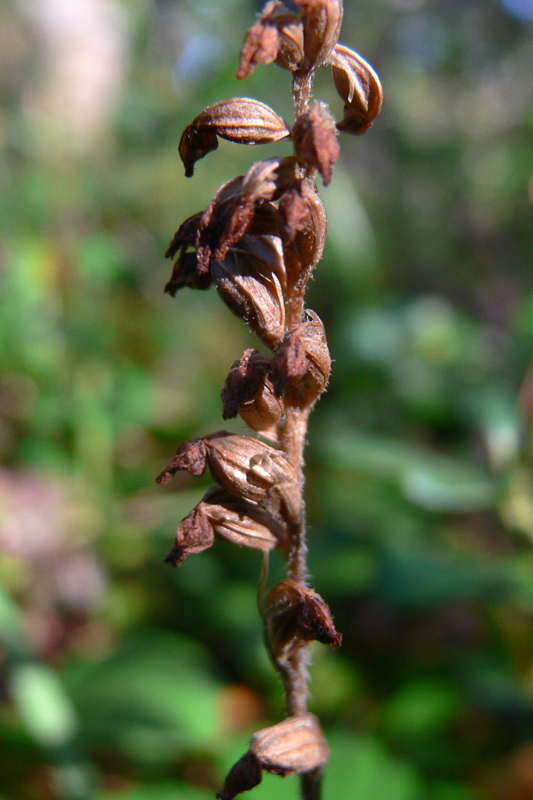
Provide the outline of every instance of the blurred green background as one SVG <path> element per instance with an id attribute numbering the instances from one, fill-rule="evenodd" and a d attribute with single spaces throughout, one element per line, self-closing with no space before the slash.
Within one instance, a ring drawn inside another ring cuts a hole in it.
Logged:
<path id="1" fill-rule="evenodd" d="M 201 497 L 210 480 L 181 475 L 163 490 L 153 480 L 181 442 L 224 427 L 244 433 L 244 424 L 221 422 L 220 390 L 233 361 L 257 342 L 212 292 L 182 291 L 174 300 L 161 291 L 171 271 L 162 254 L 182 219 L 206 207 L 218 186 L 260 158 L 289 151 L 286 141 L 264 149 L 225 144 L 198 164 L 194 179 L 186 180 L 176 151 L 181 131 L 206 104 L 236 95 L 256 96 L 291 120 L 290 75 L 274 67 L 260 67 L 243 86 L 233 78 L 242 37 L 261 4 L 243 0 L 5 0 L 0 10 L 0 364 L 0 800 L 198 800 L 211 796 L 255 729 L 283 718 L 281 690 L 264 653 L 255 601 L 260 555 L 221 543 L 175 570 L 162 563 L 178 523 Z M 533 372 L 528 372 L 533 346 L 532 202 L 533 198 L 533 0 L 347 0 L 341 41 L 360 51 L 380 73 L 385 95 L 384 111 L 364 138 L 341 138 L 342 158 L 324 195 L 329 217 L 328 246 L 309 293 L 309 304 L 325 321 L 335 364 L 329 390 L 311 418 L 307 459 L 311 566 L 315 588 L 329 601 L 345 642 L 337 652 L 319 645 L 313 650 L 312 707 L 322 718 L 333 750 L 323 800 L 527 800 L 533 797 Z M 297 798 L 298 780 L 267 777 L 251 796 L 260 800 Z M 340 118 L 341 104 L 326 68 L 316 77 L 315 92 Z"/>

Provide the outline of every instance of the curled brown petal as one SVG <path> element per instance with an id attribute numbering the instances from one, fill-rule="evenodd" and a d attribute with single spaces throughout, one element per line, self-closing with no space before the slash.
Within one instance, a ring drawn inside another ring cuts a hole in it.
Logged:
<path id="1" fill-rule="evenodd" d="M 284 4 L 278 0 L 271 0 L 264 8 L 257 20 L 247 33 L 241 50 L 237 78 L 243 79 L 253 72 L 258 64 L 269 64 L 275 62 L 280 66 L 293 71 L 297 69 L 303 58 L 303 30 L 301 22 L 298 16 L 288 10 Z"/>

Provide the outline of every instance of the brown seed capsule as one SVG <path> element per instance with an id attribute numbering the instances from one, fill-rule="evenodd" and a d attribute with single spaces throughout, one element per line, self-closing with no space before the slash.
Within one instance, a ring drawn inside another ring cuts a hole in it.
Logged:
<path id="1" fill-rule="evenodd" d="M 286 137 L 290 132 L 281 118 L 266 104 L 247 98 L 235 98 L 219 102 L 201 112 L 184 131 L 180 139 L 179 152 L 185 167 L 187 177 L 192 177 L 194 170 L 194 164 L 208 153 L 218 147 L 217 136 L 241 144 L 259 144 L 273 142 Z"/>
<path id="2" fill-rule="evenodd" d="M 275 62 L 280 66 L 293 71 L 297 69 L 303 59 L 303 28 L 299 17 L 292 13 L 278 0 L 272 0 L 264 8 L 256 22 L 248 32 L 241 50 L 237 79 L 243 79 L 253 72 L 259 63 L 268 64 Z"/>
<path id="3" fill-rule="evenodd" d="M 327 763 L 329 756 L 329 749 L 317 717 L 309 713 L 296 716 L 291 716 L 282 722 L 254 733 L 251 742 L 249 751 L 257 758 L 264 770 L 279 775 L 300 774 L 323 769 Z"/>
<path id="4" fill-rule="evenodd" d="M 266 345 L 273 349 L 282 341 L 285 331 L 285 309 L 281 285 L 276 273 L 283 267 L 282 255 L 273 238 L 245 235 L 234 247 L 230 248 L 223 262 L 213 261 L 211 265 L 211 273 L 216 287 L 224 302 L 239 316 L 245 321 Z"/>
<path id="5" fill-rule="evenodd" d="M 295 5 L 300 9 L 304 30 L 304 59 L 301 69 L 306 70 L 312 70 L 326 62 L 331 52 L 337 43 L 342 23 L 343 9 L 342 0 L 294 0 Z"/>
<path id="6" fill-rule="evenodd" d="M 275 517 L 268 511 L 255 503 L 233 495 L 223 489 L 215 488 L 209 491 L 198 506 L 214 528 L 215 535 L 235 544 L 265 551 L 280 547 L 284 549 L 288 547 L 287 527 L 282 521 Z"/>
<path id="7" fill-rule="evenodd" d="M 316 168 L 321 174 L 325 185 L 329 184 L 331 180 L 333 167 L 339 156 L 339 148 L 335 123 L 329 112 L 327 104 L 315 100 L 309 112 L 301 115 L 296 119 L 292 132 L 295 155 L 299 163 L 308 168 Z"/>
<path id="8" fill-rule="evenodd" d="M 206 437 L 188 442 L 180 447 L 174 459 L 157 478 L 158 483 L 165 485 L 177 471 L 184 469 L 195 475 L 201 475 L 208 463 L 213 476 L 220 486 L 232 494 L 260 504 L 275 514 L 279 514 L 290 524 L 294 524 L 298 519 L 301 509 L 301 494 L 297 474 L 283 453 L 254 438 L 220 431 Z"/>
<path id="9" fill-rule="evenodd" d="M 279 512 L 289 522 L 294 522 L 300 512 L 301 502 L 298 480 L 295 472 L 283 453 L 253 438 L 224 432 L 220 432 L 206 437 L 205 441 L 210 469 L 217 482 L 232 494 L 259 503 L 275 513 Z"/>
<path id="10" fill-rule="evenodd" d="M 274 585 L 269 591 L 264 602 L 263 612 L 269 646 L 274 657 L 279 660 L 287 651 L 305 641 L 315 640 L 325 644 L 341 645 L 342 635 L 336 631 L 329 608 L 323 599 L 314 591 L 301 585 L 292 579 L 287 578 Z"/>
<path id="11" fill-rule="evenodd" d="M 239 413 L 245 422 L 254 430 L 271 434 L 275 434 L 275 428 L 283 413 L 284 408 L 282 400 L 276 392 L 271 375 L 270 361 L 258 351 L 253 349 L 247 349 L 239 361 L 235 362 L 227 378 L 222 393 L 222 399 L 224 404 L 223 419 L 233 418 Z"/>
<path id="12" fill-rule="evenodd" d="M 272 368 L 276 389 L 279 394 L 285 391 L 286 400 L 290 400 L 290 404 L 302 408 L 310 407 L 325 389 L 328 383 L 331 367 L 331 361 L 323 323 L 315 312 L 309 310 L 307 313 L 308 321 L 301 324 L 287 336 L 272 360 Z"/>
<path id="13" fill-rule="evenodd" d="M 177 530 L 175 542 L 171 550 L 165 558 L 165 562 L 170 563 L 175 567 L 180 566 L 189 554 L 202 552 L 212 546 L 214 542 L 214 533 L 212 524 L 209 519 L 204 513 L 200 504 L 182 521 Z"/>
<path id="14" fill-rule="evenodd" d="M 286 191 L 282 196 L 279 203 L 280 231 L 283 243 L 284 259 L 287 276 L 287 291 L 289 294 L 297 281 L 306 283 L 322 255 L 326 236 L 327 222 L 324 206 L 313 182 L 305 179 L 295 187 Z"/>
<path id="15" fill-rule="evenodd" d="M 383 97 L 381 85 L 377 75 L 370 65 L 356 52 L 343 45 L 337 45 L 330 55 L 329 62 L 332 67 L 334 81 L 337 91 L 345 103 L 343 120 L 337 126 L 339 130 L 353 134 L 362 134 L 372 125 L 373 121 L 381 110 Z"/>

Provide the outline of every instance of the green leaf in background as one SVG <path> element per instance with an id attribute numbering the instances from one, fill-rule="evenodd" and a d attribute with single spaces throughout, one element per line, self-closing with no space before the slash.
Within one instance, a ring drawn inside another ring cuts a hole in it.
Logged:
<path id="1" fill-rule="evenodd" d="M 349 470 L 378 479 L 396 481 L 410 500 L 429 510 L 440 511 L 472 511 L 494 507 L 496 496 L 496 483 L 476 464 L 425 451 L 407 443 L 375 436 L 352 429 L 339 430 L 342 425 L 330 419 L 328 428 L 335 433 L 324 438 L 322 446 L 326 462 L 329 468 Z"/>
<path id="2" fill-rule="evenodd" d="M 352 735 L 338 731 L 334 733 L 328 738 L 332 753 L 325 777 L 324 788 L 324 797 L 336 800 L 400 800 L 425 800 L 426 796 L 423 782 L 415 767 L 406 759 L 392 755 L 378 738 L 370 735 Z"/>
<path id="3" fill-rule="evenodd" d="M 217 733 L 219 724 L 216 714 L 215 703 L 219 685 L 212 676 L 210 662 L 200 646 L 193 641 L 169 632 L 144 631 L 128 638 L 111 657 L 95 664 L 81 663 L 71 669 L 67 681 L 74 703 L 78 709 L 83 734 L 97 745 L 116 748 L 125 755 L 150 763 L 164 762 L 178 754 L 183 747 L 206 747 Z"/>

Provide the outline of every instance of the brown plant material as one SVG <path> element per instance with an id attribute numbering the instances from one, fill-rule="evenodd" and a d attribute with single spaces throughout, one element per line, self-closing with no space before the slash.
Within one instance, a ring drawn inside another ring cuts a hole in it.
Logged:
<path id="1" fill-rule="evenodd" d="M 340 645 L 343 636 L 336 631 L 329 607 L 321 597 L 314 590 L 304 587 L 291 578 L 286 578 L 273 586 L 267 594 L 264 602 L 263 613 L 268 641 L 272 654 L 276 660 L 286 657 L 287 651 L 304 642 L 315 640 L 324 644 Z"/>
<path id="2" fill-rule="evenodd" d="M 293 154 L 258 161 L 243 175 L 224 182 L 205 211 L 193 215 L 179 227 L 165 255 L 176 260 L 166 291 L 174 295 L 181 288 L 207 289 L 212 282 L 227 306 L 246 323 L 274 354 L 271 358 L 250 347 L 232 367 L 222 391 L 224 420 L 239 415 L 250 427 L 279 446 L 274 448 L 259 439 L 221 431 L 184 444 L 157 480 L 164 485 L 180 469 L 199 476 L 208 466 L 219 487 L 211 489 L 178 527 L 175 543 L 166 560 L 177 566 L 191 553 L 198 553 L 212 545 L 215 537 L 264 552 L 257 597 L 270 656 L 284 683 L 289 719 L 253 735 L 249 750 L 231 770 L 218 797 L 227 800 L 260 784 L 263 769 L 277 775 L 300 774 L 303 800 L 320 800 L 320 778 L 328 757 L 328 748 L 316 717 L 308 713 L 307 645 L 312 640 L 339 646 L 342 638 L 335 628 L 329 608 L 317 592 L 308 587 L 306 531 L 303 497 L 303 453 L 309 412 L 328 384 L 331 362 L 323 324 L 314 312 L 305 310 L 305 288 L 323 252 L 327 226 L 325 210 L 315 185 L 317 170 L 328 185 L 339 154 L 337 130 L 358 134 L 365 132 L 381 109 L 381 87 L 375 71 L 356 53 L 338 42 L 343 10 L 341 0 L 292 0 L 298 15 L 279 0 L 269 0 L 245 37 L 236 77 L 245 78 L 260 64 L 274 63 L 292 72 L 292 90 L 295 121 L 291 131 L 271 107 L 250 98 L 233 98 L 204 109 L 182 133 L 179 151 L 189 177 L 197 160 L 218 147 L 219 137 L 247 145 L 291 139 Z M 326 104 L 316 101 L 310 106 L 314 70 L 325 63 L 331 64 L 335 86 L 344 102 L 344 117 L 337 126 Z M 284 552 L 288 576 L 267 590 L 269 554 L 274 548 Z"/>
<path id="3" fill-rule="evenodd" d="M 268 237 L 244 236 L 234 247 L 230 248 L 224 261 L 211 263 L 211 274 L 218 292 L 228 307 L 245 321 L 266 345 L 273 349 L 282 341 L 285 331 L 285 309 L 281 285 L 277 273 L 282 267 L 282 256 L 280 251 Z"/>
<path id="4" fill-rule="evenodd" d="M 261 144 L 276 141 L 289 135 L 289 131 L 282 119 L 266 104 L 247 98 L 235 98 L 219 102 L 203 110 L 183 132 L 179 145 L 179 153 L 185 167 L 185 173 L 187 177 L 193 176 L 195 163 L 211 151 L 218 148 L 217 136 L 241 144 Z"/>
<path id="5" fill-rule="evenodd" d="M 323 323 L 315 312 L 307 310 L 308 321 L 302 323 L 293 331 L 287 335 L 272 361 L 271 367 L 277 392 L 281 394 L 285 392 L 286 401 L 297 408 L 309 408 L 326 388 L 331 370 L 331 360 Z"/>
<path id="6" fill-rule="evenodd" d="M 214 534 L 213 527 L 202 511 L 199 505 L 182 521 L 177 530 L 175 542 L 172 548 L 165 558 L 165 562 L 170 563 L 175 567 L 180 566 L 189 554 L 202 552 L 212 546 L 214 542 Z"/>
<path id="7" fill-rule="evenodd" d="M 362 134 L 371 126 L 374 120 L 381 110 L 383 97 L 381 85 L 378 76 L 369 64 L 356 52 L 343 45 L 337 45 L 331 54 L 329 60 L 332 67 L 334 81 L 337 91 L 345 103 L 343 120 L 337 126 L 339 130 L 352 134 Z"/>
<path id="8" fill-rule="evenodd" d="M 339 156 L 339 149 L 336 126 L 326 104 L 315 100 L 310 111 L 299 116 L 294 124 L 292 133 L 295 155 L 299 163 L 308 169 L 316 168 L 321 174 L 325 185 L 329 184 L 331 180 L 333 167 Z"/>
<path id="9" fill-rule="evenodd" d="M 284 453 L 253 438 L 224 431 L 220 431 L 205 437 L 183 444 L 172 461 L 157 478 L 157 482 L 164 486 L 179 470 L 186 470 L 195 475 L 201 475 L 208 464 L 213 476 L 220 486 L 232 494 L 262 505 L 274 513 L 280 513 L 284 520 L 292 524 L 299 514 L 301 507 L 301 500 L 297 475 Z"/>
<path id="10" fill-rule="evenodd" d="M 327 228 L 327 221 L 324 206 L 314 184 L 305 178 L 297 185 L 283 193 L 279 202 L 280 235 L 282 239 L 288 292 L 298 283 L 306 283 L 323 253 Z"/>
<path id="11" fill-rule="evenodd" d="M 224 406 L 223 419 L 228 419 L 240 414 L 244 421 L 254 430 L 268 433 L 275 437 L 275 428 L 282 416 L 284 407 L 281 399 L 276 392 L 271 375 L 270 361 L 258 351 L 253 349 L 247 349 L 239 361 L 234 363 L 221 394 Z"/>
<path id="12" fill-rule="evenodd" d="M 214 488 L 206 494 L 200 504 L 202 511 L 213 527 L 215 535 L 240 546 L 244 546 L 264 551 L 276 548 L 286 549 L 288 545 L 288 535 L 287 526 L 280 518 L 276 517 L 266 509 L 241 497 L 237 497 L 222 489 Z"/>
<path id="13" fill-rule="evenodd" d="M 252 737 L 249 750 L 233 767 L 227 777 L 222 792 L 216 796 L 222 800 L 232 800 L 238 793 L 256 787 L 261 779 L 261 769 L 276 775 L 284 776 L 322 771 L 329 758 L 329 749 L 318 720 L 315 715 L 307 713 L 302 715 L 292 716 L 277 724 L 256 732 Z"/>
<path id="14" fill-rule="evenodd" d="M 342 22 L 343 12 L 342 0 L 294 0 L 295 5 L 299 8 L 302 18 L 304 29 L 304 59 L 301 70 L 312 70 L 326 62 L 331 52 L 337 43 L 339 36 Z"/>
<path id="15" fill-rule="evenodd" d="M 243 79 L 252 73 L 258 64 L 269 64 L 275 62 L 283 68 L 294 71 L 298 68 L 303 59 L 303 29 L 301 21 L 297 15 L 289 11 L 283 3 L 278 0 L 271 0 L 264 8 L 256 22 L 247 33 L 241 50 L 237 75 L 237 79 Z"/>

